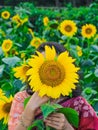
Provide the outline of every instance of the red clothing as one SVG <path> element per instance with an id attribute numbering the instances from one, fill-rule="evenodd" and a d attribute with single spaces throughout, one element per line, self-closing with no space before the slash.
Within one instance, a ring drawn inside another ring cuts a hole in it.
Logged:
<path id="1" fill-rule="evenodd" d="M 60 104 L 64 107 L 69 107 L 75 109 L 79 114 L 79 125 L 78 129 L 74 129 L 77 130 L 98 130 L 98 118 L 94 110 L 93 109 L 83 97 L 79 96 L 74 98 L 69 99 L 66 101 Z M 22 91 L 24 92 L 20 92 L 16 94 L 14 99 L 12 105 L 10 113 L 10 116 L 8 124 L 8 130 L 14 130 L 19 120 L 19 118 L 22 113 L 24 109 L 23 103 L 25 98 L 27 98 L 29 95 L 25 92 L 27 91 Z M 37 116 L 40 112 L 40 109 L 38 109 L 36 113 Z"/>

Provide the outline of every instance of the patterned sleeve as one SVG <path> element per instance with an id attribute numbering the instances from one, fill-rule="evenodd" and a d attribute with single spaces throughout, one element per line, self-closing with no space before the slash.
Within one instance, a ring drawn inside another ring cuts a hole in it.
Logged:
<path id="1" fill-rule="evenodd" d="M 78 111 L 80 119 L 79 126 L 80 127 L 76 130 L 98 130 L 98 118 L 94 110 L 86 100 L 82 97 L 79 97 L 75 99 L 73 103 L 73 106 L 72 107 L 76 110 Z"/>
<path id="2" fill-rule="evenodd" d="M 25 91 L 21 92 L 20 92 L 15 95 L 11 108 L 9 118 L 8 126 L 8 130 L 14 130 L 19 120 L 19 118 L 22 113 L 24 109 L 23 104 L 24 100 L 27 96 Z"/>

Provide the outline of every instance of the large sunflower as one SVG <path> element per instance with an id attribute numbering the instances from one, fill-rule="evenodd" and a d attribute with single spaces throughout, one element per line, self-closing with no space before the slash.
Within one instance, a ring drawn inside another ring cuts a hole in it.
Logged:
<path id="1" fill-rule="evenodd" d="M 7 11 L 5 11 L 1 13 L 1 17 L 4 19 L 9 19 L 10 15 L 11 14 Z"/>
<path id="2" fill-rule="evenodd" d="M 91 24 L 87 24 L 82 26 L 82 29 L 81 33 L 84 38 L 88 38 L 88 39 L 92 37 L 96 34 L 97 31 L 96 26 L 95 26 Z"/>
<path id="3" fill-rule="evenodd" d="M 62 34 L 67 36 L 70 37 L 74 35 L 77 31 L 77 27 L 75 22 L 71 20 L 65 20 L 62 22 L 61 23 L 59 27 L 60 30 Z"/>
<path id="4" fill-rule="evenodd" d="M 12 102 L 13 98 L 11 95 L 8 99 L 6 96 L 2 96 L 0 99 L 0 120 L 3 119 L 4 119 L 4 122 L 2 123 L 7 124 L 8 122 L 9 114 Z"/>
<path id="5" fill-rule="evenodd" d="M 71 90 L 76 88 L 77 87 L 73 84 L 78 82 L 78 78 L 79 78 L 78 74 L 76 72 L 80 69 L 76 67 L 74 67 L 76 66 L 72 63 L 76 60 L 71 58 L 73 57 L 70 57 L 67 51 L 62 53 L 61 54 L 57 56 L 54 47 L 50 48 L 49 46 L 45 46 L 45 56 L 39 52 L 38 51 L 36 56 L 35 54 L 28 62 L 28 63 L 31 67 L 27 72 L 28 77 L 29 75 L 29 83 L 33 91 L 39 91 L 39 95 L 42 96 L 46 95 L 53 98 L 59 98 L 61 94 L 62 95 L 64 96 L 67 95 L 67 96 L 73 91 Z"/>
<path id="6" fill-rule="evenodd" d="M 2 49 L 4 52 L 8 52 L 12 47 L 12 43 L 14 43 L 9 39 L 5 40 L 4 40 L 2 44 Z"/>
<path id="7" fill-rule="evenodd" d="M 30 66 L 26 64 L 22 64 L 21 66 L 13 68 L 13 71 L 16 73 L 14 75 L 15 77 L 20 79 L 20 81 L 21 79 L 23 83 L 24 82 L 28 79 L 27 78 L 26 72 L 29 70 Z"/>

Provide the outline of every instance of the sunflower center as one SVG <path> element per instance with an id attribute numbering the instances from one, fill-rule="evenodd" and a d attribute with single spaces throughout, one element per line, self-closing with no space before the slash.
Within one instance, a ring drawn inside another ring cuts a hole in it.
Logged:
<path id="1" fill-rule="evenodd" d="M 87 34 L 91 34 L 92 30 L 93 29 L 87 28 L 86 31 Z"/>
<path id="2" fill-rule="evenodd" d="M 4 13 L 4 16 L 7 17 L 8 15 L 8 13 Z"/>
<path id="3" fill-rule="evenodd" d="M 3 107 L 3 111 L 6 113 L 9 113 L 10 111 L 11 106 L 12 102 L 8 103 L 5 103 Z"/>
<path id="4" fill-rule="evenodd" d="M 46 85 L 54 87 L 58 85 L 64 80 L 65 76 L 65 72 L 64 68 L 59 62 L 55 61 L 47 61 L 43 63 L 39 69 L 39 75 L 42 83 L 46 84 Z"/>
<path id="5" fill-rule="evenodd" d="M 39 44 L 39 41 L 37 40 L 36 39 L 35 44 Z"/>
<path id="6" fill-rule="evenodd" d="M 65 28 L 65 29 L 67 32 L 71 32 L 72 31 L 72 27 L 69 25 L 68 24 Z"/>
<path id="7" fill-rule="evenodd" d="M 6 43 L 5 45 L 5 49 L 8 49 L 10 47 L 10 43 Z"/>

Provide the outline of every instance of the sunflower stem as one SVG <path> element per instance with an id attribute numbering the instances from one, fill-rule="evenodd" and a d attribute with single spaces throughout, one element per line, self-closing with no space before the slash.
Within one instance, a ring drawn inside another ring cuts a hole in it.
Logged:
<path id="1" fill-rule="evenodd" d="M 71 38 L 69 37 L 68 37 L 66 45 L 67 50 L 70 51 L 70 42 Z"/>
<path id="2" fill-rule="evenodd" d="M 90 50 L 90 39 L 87 40 L 88 44 L 87 53 L 87 60 L 89 58 Z"/>

